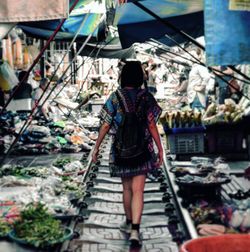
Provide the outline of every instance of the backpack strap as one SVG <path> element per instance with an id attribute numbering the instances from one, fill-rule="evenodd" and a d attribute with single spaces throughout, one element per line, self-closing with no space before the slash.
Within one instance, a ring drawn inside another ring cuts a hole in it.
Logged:
<path id="1" fill-rule="evenodd" d="M 122 109 L 123 112 L 129 112 L 129 110 L 125 99 L 123 95 L 119 89 L 117 89 L 116 92 L 115 91 L 118 101 L 119 104 Z"/>
<path id="2" fill-rule="evenodd" d="M 115 91 L 118 101 L 118 102 L 121 107 L 123 112 L 132 112 L 132 111 L 136 112 L 139 106 L 141 101 L 145 95 L 146 91 L 140 91 L 143 93 L 137 93 L 135 103 L 132 109 L 132 105 L 131 100 L 128 104 L 125 97 L 121 91 L 122 90 L 117 89 L 116 92 Z M 129 99 L 129 98 L 130 97 L 126 98 Z"/>
<path id="3" fill-rule="evenodd" d="M 141 100 L 145 98 L 146 94 L 148 91 L 145 89 L 141 90 L 137 95 L 136 102 L 135 104 L 137 108 L 139 104 L 140 104 Z"/>

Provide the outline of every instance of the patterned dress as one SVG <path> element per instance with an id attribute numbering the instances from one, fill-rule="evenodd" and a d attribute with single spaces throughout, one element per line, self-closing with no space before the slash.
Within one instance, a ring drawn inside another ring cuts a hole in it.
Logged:
<path id="1" fill-rule="evenodd" d="M 111 177 L 128 177 L 138 175 L 146 174 L 156 168 L 155 164 L 156 162 L 156 155 L 154 151 L 153 144 L 153 140 L 149 131 L 147 127 L 145 134 L 148 144 L 148 148 L 151 155 L 150 160 L 141 165 L 137 166 L 121 166 L 115 165 L 114 161 L 115 151 L 114 145 L 116 132 L 121 122 L 123 112 L 118 100 L 116 92 L 113 92 L 107 100 L 102 109 L 100 113 L 101 120 L 102 124 L 104 122 L 108 123 L 111 127 L 109 133 L 112 137 L 112 141 L 110 153 L 109 158 L 109 164 Z M 124 88 L 119 90 L 122 94 L 128 105 L 133 106 L 140 99 L 144 99 L 144 107 L 147 117 L 147 121 L 148 125 L 153 119 L 156 123 L 162 111 L 152 94 L 151 94 L 144 89 L 128 89 Z"/>

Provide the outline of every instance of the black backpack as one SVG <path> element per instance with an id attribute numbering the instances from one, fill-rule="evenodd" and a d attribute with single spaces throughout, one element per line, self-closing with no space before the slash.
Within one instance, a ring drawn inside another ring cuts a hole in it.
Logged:
<path id="1" fill-rule="evenodd" d="M 148 149 L 148 142 L 145 136 L 145 129 L 147 126 L 146 116 L 145 109 L 142 103 L 142 97 L 140 97 L 137 103 L 131 111 L 128 110 L 128 106 L 124 97 L 121 91 L 117 90 L 116 93 L 118 101 L 122 109 L 123 113 L 122 119 L 121 123 L 118 128 L 115 137 L 115 165 L 136 166 L 141 165 L 150 159 L 151 155 Z M 139 118 L 138 114 L 142 115 Z"/>

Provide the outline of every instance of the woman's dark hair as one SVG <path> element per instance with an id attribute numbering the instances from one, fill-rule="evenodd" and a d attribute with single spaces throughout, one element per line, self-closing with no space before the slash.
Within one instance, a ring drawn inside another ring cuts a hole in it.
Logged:
<path id="1" fill-rule="evenodd" d="M 142 66 L 140 61 L 127 61 L 125 65 L 123 67 L 121 73 L 121 88 L 128 87 L 133 87 L 137 88 L 141 86 L 143 84 L 143 80 L 144 78 Z"/>

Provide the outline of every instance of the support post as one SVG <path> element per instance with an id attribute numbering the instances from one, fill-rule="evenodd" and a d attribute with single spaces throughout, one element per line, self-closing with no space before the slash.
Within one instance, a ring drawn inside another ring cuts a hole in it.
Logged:
<path id="1" fill-rule="evenodd" d="M 45 76 L 45 54 L 43 53 L 40 60 L 40 69 L 41 77 L 44 78 Z M 40 52 L 44 46 L 44 40 L 40 40 Z"/>

